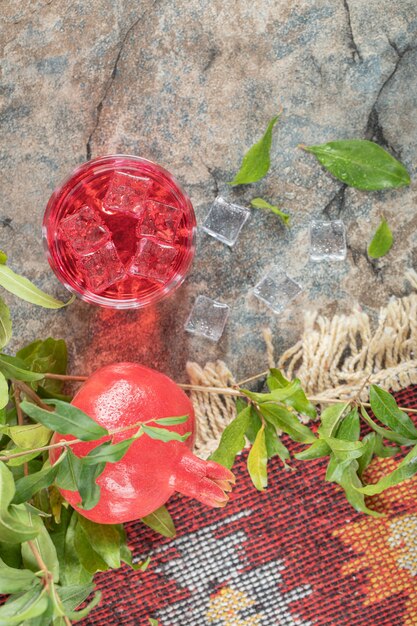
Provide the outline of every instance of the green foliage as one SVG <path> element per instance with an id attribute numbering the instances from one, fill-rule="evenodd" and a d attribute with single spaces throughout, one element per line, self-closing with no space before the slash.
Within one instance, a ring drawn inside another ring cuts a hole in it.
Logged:
<path id="1" fill-rule="evenodd" d="M 175 527 L 172 519 L 166 507 L 162 506 L 157 510 L 142 519 L 142 522 L 151 529 L 165 537 L 171 538 L 176 536 L 176 532 Z"/>
<path id="2" fill-rule="evenodd" d="M 11 338 L 12 334 L 12 323 L 9 309 L 7 305 L 1 297 L 0 299 L 0 349 L 1 349 L 8 344 Z"/>
<path id="3" fill-rule="evenodd" d="M 385 219 L 382 219 L 368 247 L 367 253 L 370 258 L 376 259 L 381 257 L 387 254 L 391 248 L 393 244 L 393 236 L 390 228 L 387 223 Z"/>
<path id="4" fill-rule="evenodd" d="M 26 278 L 17 274 L 4 264 L 0 263 L 0 286 L 21 299 L 33 304 L 49 309 L 58 309 L 66 306 L 74 301 L 74 297 L 71 297 L 69 301 L 65 303 L 47 294 L 38 288 Z"/>
<path id="5" fill-rule="evenodd" d="M 300 146 L 306 151 L 314 154 L 320 163 L 335 177 L 347 185 L 358 189 L 372 191 L 405 186 L 410 184 L 410 177 L 405 167 L 397 160 L 377 144 L 370 141 L 353 139 L 349 140 L 334 141 L 324 144 L 313 146 Z"/>
<path id="6" fill-rule="evenodd" d="M 261 198 L 255 198 L 251 200 L 251 206 L 255 208 L 264 209 L 270 211 L 279 217 L 280 217 L 283 222 L 286 226 L 290 226 L 290 216 L 281 210 L 277 207 L 279 206 L 273 205 Z"/>
<path id="7" fill-rule="evenodd" d="M 267 476 L 267 464 L 268 458 L 265 437 L 265 428 L 263 424 L 258 432 L 255 440 L 250 450 L 247 461 L 247 466 L 249 474 L 254 485 L 259 491 L 263 491 L 267 486 L 268 481 Z"/>
<path id="8" fill-rule="evenodd" d="M 243 158 L 241 166 L 230 185 L 234 185 L 247 184 L 255 182 L 263 178 L 268 173 L 270 166 L 270 154 L 272 139 L 272 135 L 273 129 L 279 117 L 279 114 L 271 119 L 263 137 L 249 149 Z"/>

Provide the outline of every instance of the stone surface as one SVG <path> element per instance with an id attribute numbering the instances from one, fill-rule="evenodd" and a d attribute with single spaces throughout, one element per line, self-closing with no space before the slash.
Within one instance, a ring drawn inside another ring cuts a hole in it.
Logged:
<path id="1" fill-rule="evenodd" d="M 401 158 L 415 180 L 417 135 L 417 6 L 414 0 L 316 0 L 264 0 L 224 2 L 217 0 L 121 0 L 67 1 L 62 0 L 4 1 L 2 7 L 0 106 L 1 151 L 0 246 L 9 252 L 11 266 L 54 294 L 64 296 L 43 255 L 40 224 L 50 192 L 74 167 L 92 156 L 114 152 L 137 154 L 159 162 L 176 175 L 192 198 L 200 224 L 217 194 L 246 207 L 253 197 L 263 197 L 291 214 L 292 226 L 286 230 L 276 216 L 255 209 L 233 250 L 201 232 L 193 270 L 181 290 L 157 307 L 139 311 L 121 312 L 96 308 L 78 301 L 66 311 L 49 312 L 7 297 L 13 309 L 14 335 L 10 350 L 38 337 L 51 335 L 68 339 L 73 369 L 86 372 L 113 359 L 132 359 L 160 368 L 178 380 L 185 379 L 185 361 L 225 358 L 239 378 L 265 369 L 266 357 L 260 329 L 271 325 L 278 353 L 299 338 L 304 310 L 318 307 L 328 315 L 359 305 L 374 315 L 390 296 L 403 294 L 403 270 L 417 264 L 416 182 L 408 189 L 371 194 L 346 188 L 323 172 L 313 157 L 296 148 L 299 143 L 319 143 L 338 138 L 367 138 L 375 140 Z M 313 264 L 308 259 L 308 222 L 313 219 L 343 219 L 347 227 L 348 260 L 337 265 Z M 285 110 L 274 132 L 271 173 L 260 183 L 234 189 L 228 186 L 247 148 L 256 141 L 280 106 Z M 277 259 L 303 287 L 303 294 L 278 318 L 248 292 Z M 183 327 L 195 297 L 201 293 L 231 305 L 230 319 L 218 345 L 184 332 Z M 388 257 L 371 263 L 364 252 L 382 212 L 394 231 L 395 245 Z"/>

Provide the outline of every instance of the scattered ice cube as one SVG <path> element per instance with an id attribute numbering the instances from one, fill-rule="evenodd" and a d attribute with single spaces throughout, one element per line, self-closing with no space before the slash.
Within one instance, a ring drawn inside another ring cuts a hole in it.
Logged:
<path id="1" fill-rule="evenodd" d="M 83 272 L 87 287 L 90 291 L 99 292 L 104 290 L 118 281 L 122 279 L 125 275 L 125 269 L 119 258 L 116 248 L 111 240 L 109 242 L 89 256 L 82 257 L 78 262 Z"/>
<path id="2" fill-rule="evenodd" d="M 277 314 L 281 313 L 288 305 L 302 290 L 301 286 L 293 280 L 282 270 L 275 266 L 266 274 L 254 288 L 253 292 L 256 297 L 262 301 Z"/>
<path id="3" fill-rule="evenodd" d="M 231 247 L 236 243 L 240 231 L 250 215 L 250 211 L 247 209 L 238 205 L 227 202 L 226 200 L 219 196 L 215 200 L 202 226 L 203 230 L 223 243 Z"/>
<path id="4" fill-rule="evenodd" d="M 177 253 L 177 249 L 170 245 L 151 239 L 143 237 L 137 244 L 137 247 L 128 270 L 131 275 L 141 276 L 147 279 L 164 283 L 167 279 L 171 267 Z"/>
<path id="5" fill-rule="evenodd" d="M 173 242 L 183 214 L 182 210 L 153 200 L 147 200 L 142 220 L 138 224 L 136 233 L 138 237 L 145 236 L 155 237 L 163 241 L 169 242 Z"/>
<path id="6" fill-rule="evenodd" d="M 59 233 L 74 253 L 81 255 L 88 255 L 93 253 L 102 246 L 107 241 L 110 239 L 111 235 L 110 231 L 98 215 L 89 206 L 84 206 L 76 213 L 63 220 L 59 225 Z"/>
<path id="7" fill-rule="evenodd" d="M 111 179 L 103 203 L 103 209 L 111 212 L 115 211 L 128 212 L 139 216 L 143 212 L 152 182 L 149 178 L 143 177 L 138 177 L 122 172 L 115 171 Z"/>
<path id="8" fill-rule="evenodd" d="M 203 336 L 213 341 L 218 341 L 222 335 L 230 310 L 228 305 L 214 300 L 206 296 L 200 295 L 196 299 L 192 309 L 184 327 L 186 331 L 194 334 Z"/>
<path id="9" fill-rule="evenodd" d="M 345 227 L 342 220 L 326 221 L 316 221 L 314 220 L 310 222 L 310 257 L 312 261 L 333 260 L 342 260 L 346 259 L 347 252 L 346 241 Z"/>

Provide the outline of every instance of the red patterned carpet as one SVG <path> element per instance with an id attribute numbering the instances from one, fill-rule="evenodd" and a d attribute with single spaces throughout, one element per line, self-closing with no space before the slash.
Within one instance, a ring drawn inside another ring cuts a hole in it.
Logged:
<path id="1" fill-rule="evenodd" d="M 246 472 L 244 455 L 236 464 L 237 485 L 228 506 L 221 510 L 210 510 L 197 503 L 178 497 L 170 500 L 169 509 L 178 529 L 178 536 L 174 540 L 162 539 L 138 522 L 130 524 L 127 532 L 136 557 L 153 556 L 146 573 L 136 573 L 125 567 L 115 572 L 98 575 L 96 579 L 103 592 L 103 603 L 81 623 L 85 626 L 149 626 L 149 617 L 157 619 L 160 626 L 308 626 L 407 626 L 417 624 L 417 478 L 369 500 L 374 508 L 388 513 L 387 517 L 376 519 L 354 512 L 336 485 L 324 482 L 325 467 L 323 461 L 293 462 L 294 471 L 284 471 L 279 460 L 273 459 L 269 464 L 269 488 L 263 493 L 256 492 Z M 396 462 L 391 459 L 382 459 L 373 464 L 367 477 L 373 482 Z M 398 404 L 417 407 L 417 387 L 397 394 Z"/>

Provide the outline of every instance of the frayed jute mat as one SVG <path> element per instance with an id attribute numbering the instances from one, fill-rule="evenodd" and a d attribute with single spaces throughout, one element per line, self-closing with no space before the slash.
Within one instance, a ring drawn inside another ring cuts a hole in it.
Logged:
<path id="1" fill-rule="evenodd" d="M 413 270 L 408 270 L 404 278 L 414 291 L 410 295 L 393 299 L 380 310 L 377 322 L 373 322 L 365 312 L 357 310 L 348 315 L 337 315 L 330 319 L 315 313 L 306 313 L 303 334 L 299 341 L 285 352 L 275 362 L 272 333 L 268 328 L 263 331 L 266 348 L 265 366 L 279 368 L 287 378 L 299 377 L 305 391 L 314 402 L 323 404 L 336 399 L 348 399 L 358 393 L 363 401 L 367 401 L 370 384 L 377 384 L 386 389 L 397 391 L 417 383 L 417 273 Z M 227 390 L 232 393 L 236 380 L 224 361 L 208 362 L 204 367 L 192 362 L 187 363 L 187 371 L 191 385 L 209 389 L 192 390 L 191 395 L 197 418 L 196 454 L 206 459 L 216 448 L 222 432 L 236 414 L 234 397 Z"/>

